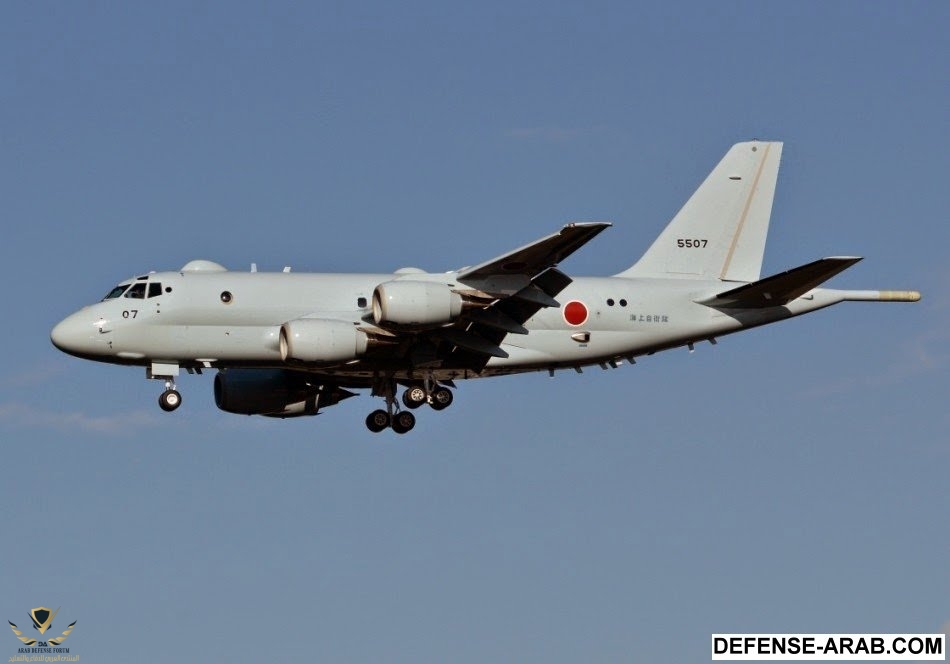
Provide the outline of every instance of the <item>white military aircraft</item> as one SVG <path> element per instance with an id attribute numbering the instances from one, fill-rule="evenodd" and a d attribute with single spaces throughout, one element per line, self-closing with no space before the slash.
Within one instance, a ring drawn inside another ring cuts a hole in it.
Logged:
<path id="1" fill-rule="evenodd" d="M 193 260 L 177 271 L 151 273 L 121 282 L 100 301 L 69 316 L 52 329 L 51 342 L 62 351 L 84 359 L 145 367 L 147 377 L 166 381 L 158 404 L 170 412 L 182 403 L 174 381 L 182 369 L 190 373 L 215 368 L 214 394 L 217 407 L 232 413 L 287 417 L 314 415 L 365 388 L 385 399 L 386 408 L 373 411 L 365 420 L 369 430 L 405 433 L 416 424 L 412 410 L 426 403 L 438 411 L 451 404 L 456 380 L 534 371 L 579 370 L 585 366 L 615 367 L 643 355 L 700 342 L 807 313 L 844 301 L 913 302 L 921 299 L 917 291 L 835 290 L 818 286 L 862 259 L 848 256 L 824 258 L 763 279 L 760 274 L 783 143 L 752 141 L 734 145 L 637 263 L 613 277 L 569 277 L 556 266 L 611 224 L 601 222 L 568 224 L 556 233 L 478 265 L 440 274 L 409 268 L 390 274 L 333 274 L 236 272 L 206 260 Z"/>

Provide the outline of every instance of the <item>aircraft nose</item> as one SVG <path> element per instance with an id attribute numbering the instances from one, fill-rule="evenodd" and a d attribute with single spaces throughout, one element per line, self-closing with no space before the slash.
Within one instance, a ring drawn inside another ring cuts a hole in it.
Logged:
<path id="1" fill-rule="evenodd" d="M 50 337 L 53 345 L 61 351 L 71 354 L 84 354 L 95 353 L 100 344 L 97 338 L 100 334 L 99 330 L 96 325 L 96 320 L 86 312 L 78 312 L 69 316 L 60 322 L 51 330 Z"/>

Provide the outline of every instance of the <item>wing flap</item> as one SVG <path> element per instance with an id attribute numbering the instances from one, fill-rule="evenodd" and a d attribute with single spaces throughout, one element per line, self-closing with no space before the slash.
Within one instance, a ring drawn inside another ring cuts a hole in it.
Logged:
<path id="1" fill-rule="evenodd" d="M 503 358 L 508 358 L 508 353 L 480 335 L 454 328 L 445 328 L 438 331 L 438 335 L 455 345 L 480 355 Z"/>
<path id="2" fill-rule="evenodd" d="M 474 309 L 466 313 L 466 318 L 478 324 L 502 331 L 521 335 L 528 334 L 528 330 L 524 326 L 500 311 L 496 308 L 490 308 L 483 309 Z"/>
<path id="3" fill-rule="evenodd" d="M 523 324 L 545 306 L 561 306 L 553 299 L 573 281 L 567 275 L 552 267 L 535 277 L 526 289 L 530 288 L 537 297 L 532 299 L 516 296 L 499 299 L 481 311 L 483 315 L 511 322 L 523 329 Z M 500 346 L 507 334 L 517 331 L 491 322 L 475 319 L 464 331 L 465 336 L 462 340 L 469 343 L 457 343 L 446 360 L 447 365 L 462 367 L 477 372 L 483 369 L 491 357 L 506 357 L 489 351 L 498 350 L 504 353 Z M 455 340 L 445 336 L 446 341 L 454 342 Z M 477 338 L 479 342 L 471 343 L 472 338 Z"/>
<path id="4" fill-rule="evenodd" d="M 765 308 L 783 305 L 803 295 L 861 260 L 861 257 L 830 257 L 821 259 L 757 281 L 740 286 L 700 301 L 704 305 L 720 308 Z"/>

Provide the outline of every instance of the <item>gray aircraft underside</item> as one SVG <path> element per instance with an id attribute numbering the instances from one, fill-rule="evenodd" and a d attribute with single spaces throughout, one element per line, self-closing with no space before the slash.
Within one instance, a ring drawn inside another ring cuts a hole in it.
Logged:
<path id="1" fill-rule="evenodd" d="M 207 260 L 193 261 L 176 272 L 155 272 L 122 282 L 100 302 L 84 308 L 60 322 L 51 333 L 53 344 L 69 354 L 101 362 L 146 366 L 148 377 L 167 381 L 159 405 L 173 411 L 182 401 L 173 381 L 180 373 L 216 369 L 215 395 L 218 406 L 230 412 L 284 417 L 313 414 L 354 394 L 345 388 L 368 388 L 386 400 L 386 409 L 374 411 L 367 419 L 369 429 L 407 432 L 416 422 L 411 410 L 427 403 L 438 411 L 450 404 L 455 380 L 524 372 L 600 365 L 605 368 L 665 349 L 689 345 L 813 311 L 844 301 L 918 301 L 917 291 L 832 290 L 818 286 L 861 259 L 856 257 L 829 257 L 762 279 L 760 274 L 782 146 L 771 141 L 735 144 L 638 262 L 614 277 L 570 277 L 557 268 L 560 262 L 607 227 L 609 222 L 570 223 L 558 232 L 479 265 L 441 274 L 408 268 L 393 274 L 340 274 L 233 272 Z M 401 405 L 396 398 L 397 385 L 406 386 Z"/>

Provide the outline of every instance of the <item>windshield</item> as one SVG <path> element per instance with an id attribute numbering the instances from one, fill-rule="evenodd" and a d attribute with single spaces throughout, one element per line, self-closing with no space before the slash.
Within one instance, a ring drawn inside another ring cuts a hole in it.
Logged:
<path id="1" fill-rule="evenodd" d="M 145 282 L 146 277 L 140 277 L 135 284 L 121 284 L 113 288 L 101 301 L 105 301 L 117 298 L 123 296 L 127 298 L 140 299 L 152 298 L 161 296 L 163 293 L 162 283 L 158 282 Z M 171 286 L 163 291 L 171 293 Z"/>
<path id="2" fill-rule="evenodd" d="M 103 301 L 111 299 L 118 298 L 128 288 L 128 284 L 123 285 L 119 285 L 113 288 L 103 299 Z"/>
<path id="3" fill-rule="evenodd" d="M 144 299 L 146 292 L 146 283 L 142 282 L 135 283 L 126 293 L 124 297 L 128 298 L 139 299 Z"/>

